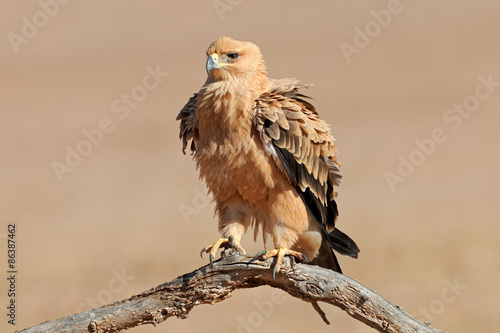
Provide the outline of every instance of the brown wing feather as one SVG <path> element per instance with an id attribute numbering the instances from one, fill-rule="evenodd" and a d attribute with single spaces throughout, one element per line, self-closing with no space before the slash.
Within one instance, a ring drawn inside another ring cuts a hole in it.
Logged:
<path id="1" fill-rule="evenodd" d="M 334 198 L 334 186 L 340 185 L 342 177 L 339 171 L 339 164 L 334 156 L 337 152 L 334 141 L 327 124 L 320 119 L 313 105 L 306 101 L 307 96 L 298 93 L 298 89 L 304 87 L 291 80 L 275 81 L 275 86 L 267 93 L 262 94 L 256 101 L 255 112 L 255 125 L 265 145 L 272 144 L 276 152 L 274 159 L 277 166 L 298 189 L 304 200 L 318 220 L 330 229 L 334 228 L 335 219 L 338 214 Z"/>
<path id="2" fill-rule="evenodd" d="M 196 149 L 195 144 L 198 138 L 198 133 L 196 128 L 195 119 L 195 110 L 197 99 L 198 93 L 195 93 L 181 110 L 175 120 L 181 120 L 179 137 L 182 141 L 183 145 L 183 149 L 182 150 L 184 154 L 189 143 L 191 141 L 190 149 L 193 154 Z"/>

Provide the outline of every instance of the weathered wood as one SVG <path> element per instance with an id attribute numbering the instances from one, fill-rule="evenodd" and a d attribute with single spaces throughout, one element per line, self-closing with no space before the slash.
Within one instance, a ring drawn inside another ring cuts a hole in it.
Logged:
<path id="1" fill-rule="evenodd" d="M 287 257 L 274 282 L 270 267 L 273 262 L 273 258 L 262 261 L 252 259 L 252 257 L 238 255 L 227 249 L 223 258 L 215 262 L 213 266 L 208 265 L 125 300 L 111 304 L 86 312 L 73 315 L 50 322 L 46 322 L 18 332 L 30 333 L 37 332 L 71 332 L 75 333 L 86 332 L 118 332 L 144 324 L 156 325 L 171 317 L 186 318 L 193 307 L 202 304 L 214 304 L 232 296 L 234 289 L 251 288 L 266 285 L 281 289 L 301 300 L 312 303 L 316 310 L 321 314 L 321 310 L 315 302 L 325 302 L 341 308 L 354 318 L 381 332 L 431 332 L 435 333 L 442 332 L 416 320 L 401 309 L 353 279 L 333 271 L 316 266 L 292 263 Z"/>

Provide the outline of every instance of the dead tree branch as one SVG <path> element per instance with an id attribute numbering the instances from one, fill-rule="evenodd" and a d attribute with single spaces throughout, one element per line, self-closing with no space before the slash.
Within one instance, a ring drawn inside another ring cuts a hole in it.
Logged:
<path id="1" fill-rule="evenodd" d="M 213 267 L 208 265 L 125 300 L 111 304 L 86 312 L 73 315 L 50 322 L 46 322 L 18 332 L 30 333 L 39 332 L 72 332 L 76 333 L 85 332 L 118 332 L 144 324 L 156 325 L 171 317 L 186 318 L 193 307 L 202 304 L 214 304 L 231 296 L 234 289 L 251 288 L 266 285 L 280 289 L 301 300 L 312 303 L 315 309 L 322 314 L 317 302 L 324 302 L 338 307 L 347 312 L 352 317 L 381 332 L 431 332 L 435 333 L 442 332 L 414 319 L 400 308 L 395 306 L 373 291 L 365 287 L 355 280 L 346 276 L 321 267 L 303 264 L 296 264 L 286 258 L 274 282 L 270 267 L 273 263 L 273 258 L 262 261 L 254 261 L 251 257 L 238 255 L 227 249 L 222 260 L 215 261 Z"/>

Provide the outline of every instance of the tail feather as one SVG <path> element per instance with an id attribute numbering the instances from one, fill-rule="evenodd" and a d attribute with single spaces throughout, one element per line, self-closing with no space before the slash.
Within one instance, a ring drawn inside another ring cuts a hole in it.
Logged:
<path id="1" fill-rule="evenodd" d="M 357 258 L 360 251 L 357 245 L 351 238 L 341 231 L 336 228 L 328 234 L 328 242 L 332 247 L 335 250 L 341 254 L 354 258 Z"/>
<path id="2" fill-rule="evenodd" d="M 342 273 L 339 263 L 333 250 L 338 252 L 343 255 L 346 255 L 353 258 L 357 258 L 360 251 L 359 248 L 351 238 L 338 229 L 335 229 L 329 233 L 323 232 L 323 240 L 317 257 L 310 263 L 325 268 L 331 269 L 337 272 Z"/>

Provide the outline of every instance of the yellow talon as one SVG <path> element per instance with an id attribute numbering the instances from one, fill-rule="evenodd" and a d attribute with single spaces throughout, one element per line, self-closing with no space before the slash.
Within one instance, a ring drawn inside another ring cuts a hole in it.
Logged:
<path id="1" fill-rule="evenodd" d="M 228 247 L 228 246 L 241 253 L 244 255 L 246 254 L 246 251 L 241 247 L 240 242 L 234 239 L 232 235 L 227 238 L 220 238 L 212 245 L 210 245 L 202 249 L 199 256 L 203 257 L 203 253 L 208 253 L 209 255 L 210 263 L 212 267 L 213 265 L 213 259 L 217 250 L 223 246 L 224 247 Z"/>
<path id="2" fill-rule="evenodd" d="M 276 257 L 276 261 L 272 273 L 273 280 L 275 281 L 275 275 L 282 265 L 283 261 L 285 255 L 289 255 L 307 263 L 307 257 L 303 254 L 299 252 L 285 248 L 278 248 L 280 249 L 275 249 L 267 251 L 265 250 L 259 252 L 254 258 L 255 259 L 260 257 L 265 260 L 272 257 Z"/>

